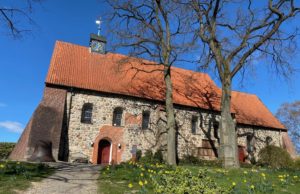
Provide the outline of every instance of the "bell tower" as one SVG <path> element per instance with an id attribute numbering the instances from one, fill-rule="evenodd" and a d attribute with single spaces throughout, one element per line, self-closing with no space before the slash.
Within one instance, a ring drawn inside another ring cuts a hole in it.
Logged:
<path id="1" fill-rule="evenodd" d="M 90 47 L 92 52 L 100 53 L 101 54 L 105 54 L 106 52 L 105 47 L 107 42 L 105 37 L 104 37 L 100 35 L 101 29 L 101 22 L 102 24 L 101 18 L 100 18 L 96 20 L 96 24 L 98 25 L 98 33 L 96 34 L 90 34 Z"/>
<path id="2" fill-rule="evenodd" d="M 107 40 L 106 42 L 106 39 L 102 36 L 94 34 L 90 34 L 90 47 L 92 52 L 100 53 L 101 54 L 105 54 L 106 52 L 105 48 Z"/>

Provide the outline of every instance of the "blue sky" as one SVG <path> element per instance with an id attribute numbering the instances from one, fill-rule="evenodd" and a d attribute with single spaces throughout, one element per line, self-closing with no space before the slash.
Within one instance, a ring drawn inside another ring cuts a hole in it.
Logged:
<path id="1" fill-rule="evenodd" d="M 36 5 L 32 16 L 37 25 L 32 27 L 32 34 L 24 36 L 24 38 L 15 40 L 5 35 L 1 30 L 0 35 L 0 134 L 0 142 L 16 142 L 20 136 L 22 131 L 42 97 L 45 79 L 49 65 L 54 45 L 56 40 L 61 40 L 81 45 L 88 45 L 89 39 L 89 34 L 98 32 L 95 23 L 95 18 L 104 13 L 105 8 L 99 0 L 95 0 L 83 1 L 84 0 L 70 1 L 49 0 L 44 2 L 40 5 Z M 292 102 L 300 99 L 300 73 L 296 74 L 287 82 L 273 74 L 271 74 L 267 68 L 256 70 L 256 73 L 247 74 L 242 87 L 239 78 L 235 79 L 234 89 L 258 95 L 259 97 L 274 114 L 281 104 L 285 102 Z M 299 55 L 291 59 L 292 63 L 299 67 L 300 59 Z M 194 66 L 188 66 L 189 69 L 194 69 Z M 106 27 L 104 22 L 103 28 Z"/>

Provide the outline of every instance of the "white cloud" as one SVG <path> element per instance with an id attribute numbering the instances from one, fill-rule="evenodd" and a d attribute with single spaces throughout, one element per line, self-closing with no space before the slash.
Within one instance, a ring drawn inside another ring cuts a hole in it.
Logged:
<path id="1" fill-rule="evenodd" d="M 24 128 L 22 124 L 18 122 L 10 121 L 2 121 L 4 122 L 0 122 L 0 128 L 3 128 L 11 132 L 18 133 L 22 133 L 22 132 Z"/>
<path id="2" fill-rule="evenodd" d="M 1 103 L 0 101 L 0 109 L 1 107 L 5 107 L 8 106 L 4 103 Z"/>

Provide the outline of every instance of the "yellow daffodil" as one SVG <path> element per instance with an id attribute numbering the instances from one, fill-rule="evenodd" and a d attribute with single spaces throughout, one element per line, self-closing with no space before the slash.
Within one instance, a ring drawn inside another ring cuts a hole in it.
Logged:
<path id="1" fill-rule="evenodd" d="M 0 166 L 0 168 L 4 168 L 5 167 L 2 163 Z"/>
<path id="2" fill-rule="evenodd" d="M 234 182 L 231 183 L 233 184 L 231 185 L 236 186 L 236 183 Z"/>
<path id="3" fill-rule="evenodd" d="M 145 185 L 148 183 L 146 179 L 144 182 Z"/>
<path id="4" fill-rule="evenodd" d="M 278 178 L 283 178 L 283 176 L 282 175 L 278 175 Z"/>
<path id="5" fill-rule="evenodd" d="M 255 169 L 250 170 L 253 172 L 259 172 Z"/>
<path id="6" fill-rule="evenodd" d="M 253 185 L 251 185 L 250 188 L 253 189 L 256 187 Z"/>
<path id="7" fill-rule="evenodd" d="M 279 180 L 282 182 L 285 180 L 282 178 Z"/>
<path id="8" fill-rule="evenodd" d="M 128 185 L 129 188 L 132 188 L 133 186 L 130 182 Z"/>
<path id="9" fill-rule="evenodd" d="M 244 174 L 248 174 L 248 172 L 246 171 L 244 171 Z"/>
<path id="10" fill-rule="evenodd" d="M 246 183 L 247 183 L 247 180 L 244 179 L 243 182 Z"/>
<path id="11" fill-rule="evenodd" d="M 297 179 L 299 177 L 297 176 L 293 176 L 294 179 Z"/>
<path id="12" fill-rule="evenodd" d="M 261 176 L 263 177 L 267 176 L 263 173 L 261 173 Z"/>
<path id="13" fill-rule="evenodd" d="M 145 175 L 142 173 L 139 175 L 142 177 Z"/>
<path id="14" fill-rule="evenodd" d="M 141 181 L 139 181 L 139 185 L 142 186 L 143 186 L 143 182 Z"/>

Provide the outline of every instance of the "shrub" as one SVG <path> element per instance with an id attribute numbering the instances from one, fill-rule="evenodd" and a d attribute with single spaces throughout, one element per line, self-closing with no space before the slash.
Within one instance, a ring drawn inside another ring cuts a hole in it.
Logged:
<path id="1" fill-rule="evenodd" d="M 156 151 L 153 156 L 154 162 L 163 163 L 164 161 L 163 157 L 163 153 L 161 149 L 160 149 Z"/>
<path id="2" fill-rule="evenodd" d="M 15 143 L 0 143 L 0 160 L 2 160 L 7 159 L 9 155 L 13 149 L 15 145 Z"/>
<path id="3" fill-rule="evenodd" d="M 226 191 L 219 187 L 213 179 L 207 176 L 207 170 L 199 170 L 198 175 L 194 175 L 187 169 L 178 167 L 173 171 L 160 171 L 156 176 L 152 176 L 152 181 L 155 193 L 174 194 L 181 194 L 204 193 L 225 193 Z"/>
<path id="4" fill-rule="evenodd" d="M 299 157 L 295 159 L 294 164 L 295 165 L 293 165 L 295 169 L 300 170 L 300 158 Z"/>
<path id="5" fill-rule="evenodd" d="M 143 163 L 149 163 L 147 164 L 154 163 L 162 163 L 164 162 L 163 157 L 163 155 L 162 150 L 159 150 L 153 154 L 151 150 L 146 150 L 146 151 L 143 157 L 140 158 L 142 159 L 138 160 Z"/>
<path id="6" fill-rule="evenodd" d="M 153 159 L 153 154 L 151 150 L 146 150 L 145 154 L 143 154 L 145 155 L 141 157 L 140 161 L 143 163 L 152 163 Z"/>
<path id="7" fill-rule="evenodd" d="M 189 155 L 185 155 L 182 159 L 179 160 L 179 163 L 182 164 L 195 165 L 211 167 L 220 167 L 222 166 L 222 162 L 219 160 L 206 160 L 200 159 L 194 156 Z"/>
<path id="8" fill-rule="evenodd" d="M 271 145 L 269 145 L 262 149 L 261 150 L 258 155 L 258 165 L 265 166 L 273 168 L 287 168 L 292 167 L 293 162 L 290 156 L 287 151 L 282 148 Z"/>
<path id="9" fill-rule="evenodd" d="M 184 164 L 194 164 L 192 165 L 198 164 L 200 163 L 200 159 L 197 158 L 197 157 L 190 155 L 184 155 L 182 159 L 179 160 L 179 163 Z"/>
<path id="10" fill-rule="evenodd" d="M 140 160 L 142 156 L 142 151 L 138 149 L 136 153 L 136 160 L 139 161 L 140 161 Z"/>

